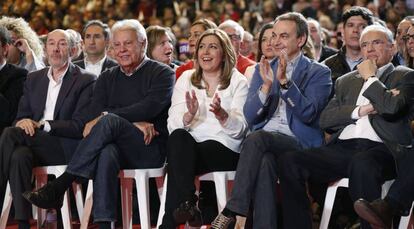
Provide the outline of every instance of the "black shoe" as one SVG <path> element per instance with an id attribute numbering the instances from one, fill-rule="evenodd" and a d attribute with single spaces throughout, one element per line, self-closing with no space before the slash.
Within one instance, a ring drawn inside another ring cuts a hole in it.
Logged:
<path id="1" fill-rule="evenodd" d="M 175 221 L 179 224 L 184 224 L 187 222 L 192 227 L 200 227 L 202 224 L 202 218 L 201 213 L 197 206 L 196 206 L 195 202 L 190 201 L 186 201 L 182 203 L 181 203 L 179 207 L 178 208 L 174 210 L 173 215 Z"/>
<path id="2" fill-rule="evenodd" d="M 358 199 L 354 204 L 354 208 L 358 215 L 363 219 L 369 222 L 374 228 L 378 228 L 391 229 L 393 216 L 393 212 L 391 207 L 386 201 L 379 199 L 372 202 L 371 203 L 363 199 Z"/>
<path id="3" fill-rule="evenodd" d="M 55 187 L 51 184 L 49 183 L 44 186 L 36 191 L 27 191 L 23 193 L 23 197 L 28 201 L 34 205 L 41 208 L 46 209 L 55 209 L 59 210 L 62 207 L 64 194 L 58 194 Z"/>

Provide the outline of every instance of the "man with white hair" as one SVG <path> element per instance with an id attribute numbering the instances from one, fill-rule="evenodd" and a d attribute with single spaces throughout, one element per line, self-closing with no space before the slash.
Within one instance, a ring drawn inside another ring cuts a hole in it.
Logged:
<path id="1" fill-rule="evenodd" d="M 243 38 L 244 32 L 244 30 L 242 26 L 236 22 L 232 20 L 226 20 L 217 27 L 225 32 L 226 32 L 230 39 L 237 56 L 237 60 L 236 65 L 237 70 L 243 74 L 245 73 L 246 68 L 250 66 L 255 64 L 255 62 L 244 56 L 240 53 L 240 49 Z"/>
<path id="2" fill-rule="evenodd" d="M 93 193 L 94 205 L 93 213 L 95 222 L 99 223 L 100 228 L 109 228 L 116 219 L 116 207 L 117 193 L 120 188 L 116 186 L 120 169 L 131 168 L 152 168 L 161 167 L 165 161 L 165 146 L 168 135 L 167 125 L 167 117 L 171 99 L 175 75 L 171 68 L 152 60 L 145 56 L 147 44 L 145 29 L 137 20 L 129 19 L 116 22 L 112 28 L 112 45 L 118 65 L 101 74 L 97 81 L 92 100 L 92 114 L 95 118 L 86 125 L 83 133 L 84 137 L 69 164 L 65 173 L 54 181 L 35 192 L 25 192 L 25 197 L 34 204 L 42 208 L 60 208 L 65 190 L 70 187 L 72 182 L 84 179 L 94 179 L 94 190 L 100 190 Z"/>
<path id="3" fill-rule="evenodd" d="M 358 65 L 356 70 L 337 79 L 335 95 L 321 114 L 320 123 L 322 129 L 333 135 L 326 146 L 303 151 L 292 151 L 284 154 L 279 158 L 280 174 L 280 180 L 283 196 L 282 200 L 284 228 L 312 228 L 312 221 L 306 187 L 306 181 L 329 183 L 345 177 L 349 178 L 349 191 L 351 199 L 355 201 L 361 198 L 372 201 L 381 197 L 381 187 L 385 180 L 394 178 L 400 163 L 404 163 L 412 148 L 412 137 L 410 125 L 412 101 L 414 97 L 414 72 L 410 69 L 402 66 L 394 67 L 391 61 L 395 51 L 395 45 L 392 33 L 389 29 L 379 25 L 372 25 L 367 27 L 362 31 L 360 39 L 361 52 L 364 60 Z M 361 224 L 362 229 L 371 228 L 367 222 L 362 219 Z M 389 224 L 384 228 L 391 228 Z"/>

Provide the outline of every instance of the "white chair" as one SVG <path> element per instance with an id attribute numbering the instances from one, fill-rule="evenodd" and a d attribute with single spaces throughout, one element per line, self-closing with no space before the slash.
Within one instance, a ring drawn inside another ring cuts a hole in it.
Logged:
<path id="1" fill-rule="evenodd" d="M 319 229 L 327 229 L 328 227 L 334 203 L 337 190 L 340 187 L 344 187 L 348 188 L 349 186 L 349 179 L 347 178 L 343 178 L 339 180 L 330 184 L 327 190 L 325 200 L 322 216 Z M 385 182 L 382 187 L 382 197 L 386 197 L 385 196 L 388 191 L 394 180 L 390 180 Z"/>
<path id="2" fill-rule="evenodd" d="M 408 216 L 402 216 L 400 220 L 399 227 L 399 229 L 414 229 L 414 224 L 413 214 L 413 203 L 409 212 L 410 212 Z"/>
<path id="3" fill-rule="evenodd" d="M 149 204 L 149 178 L 163 178 L 165 173 L 165 166 L 160 168 L 140 169 L 128 169 L 120 171 L 119 176 L 121 183 L 121 193 L 122 213 L 123 229 L 132 229 L 132 185 L 134 179 L 136 183 L 138 206 L 139 204 L 139 212 L 140 216 L 141 228 L 151 228 L 150 218 L 149 211 L 150 213 Z M 81 220 L 81 229 L 86 229 L 88 224 L 93 202 L 92 198 L 93 188 L 93 184 L 92 180 L 89 181 L 88 190 L 86 196 L 84 213 Z"/>
<path id="4" fill-rule="evenodd" d="M 47 183 L 47 175 L 53 175 L 57 177 L 61 175 L 66 169 L 66 165 L 58 165 L 56 166 L 49 166 L 35 167 L 33 170 L 33 174 L 36 179 L 36 189 L 38 189 Z M 1 217 L 0 222 L 0 229 L 4 229 L 6 226 L 11 206 L 12 201 L 12 197 L 9 182 L 7 185 Z M 71 220 L 71 214 L 69 206 L 69 202 L 67 192 L 66 192 L 64 196 L 64 200 L 63 205 L 61 209 L 63 226 L 66 229 L 72 229 Z M 73 184 L 73 189 L 76 198 L 76 202 L 77 210 L 80 217 L 83 213 L 83 200 L 81 191 L 79 185 Z M 37 224 L 38 228 L 42 228 L 41 227 L 46 215 L 46 210 L 38 208 L 37 211 Z"/>
<path id="5" fill-rule="evenodd" d="M 235 171 L 215 171 L 217 172 L 212 172 L 201 175 L 196 178 L 196 187 L 199 181 L 213 181 L 215 184 L 217 202 L 219 213 L 223 210 L 227 202 L 230 193 L 228 187 L 228 182 L 234 180 L 235 176 Z M 166 195 L 167 189 L 167 185 L 168 173 L 165 177 L 164 182 L 161 198 L 160 209 L 157 224 L 157 229 L 161 225 L 163 216 L 164 216 L 165 210 Z"/>

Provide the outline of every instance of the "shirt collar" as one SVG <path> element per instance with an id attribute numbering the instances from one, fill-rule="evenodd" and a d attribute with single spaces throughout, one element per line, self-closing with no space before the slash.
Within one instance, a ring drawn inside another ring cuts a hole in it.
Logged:
<path id="1" fill-rule="evenodd" d="M 2 70 L 6 64 L 7 63 L 5 59 L 3 63 L 0 63 L 0 70 Z"/>
<path id="2" fill-rule="evenodd" d="M 66 74 L 69 68 L 69 65 L 71 64 L 68 63 L 66 68 L 64 72 L 58 77 L 58 81 L 56 81 L 58 82 L 54 81 L 52 74 L 52 67 L 50 67 L 48 71 L 47 76 L 48 77 L 50 82 L 55 82 L 53 83 L 60 84 L 62 82 L 63 78 Z"/>
<path id="3" fill-rule="evenodd" d="M 122 72 L 127 76 L 131 76 L 139 70 L 145 63 L 149 61 L 149 59 L 145 54 L 144 57 L 142 61 L 135 69 L 132 73 L 128 74 L 123 71 L 122 67 L 120 67 L 121 72 Z"/>
<path id="4" fill-rule="evenodd" d="M 102 59 L 95 63 L 95 64 L 87 60 L 87 58 L 84 59 L 85 63 L 85 67 L 87 65 L 103 65 L 104 62 L 106 58 L 106 55 L 104 55 L 104 57 Z"/>
<path id="5" fill-rule="evenodd" d="M 386 70 L 387 69 L 393 64 L 391 63 L 389 63 L 379 68 L 377 71 L 376 77 L 377 77 L 379 78 Z"/>

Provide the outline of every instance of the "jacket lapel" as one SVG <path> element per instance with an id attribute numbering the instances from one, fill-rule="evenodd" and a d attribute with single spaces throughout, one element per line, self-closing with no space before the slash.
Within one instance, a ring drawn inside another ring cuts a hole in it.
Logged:
<path id="1" fill-rule="evenodd" d="M 305 79 L 307 74 L 306 73 L 310 70 L 308 69 L 307 69 L 309 65 L 309 61 L 304 58 L 303 54 L 299 54 L 302 55 L 298 58 L 300 58 L 295 69 L 293 69 L 292 76 L 292 81 L 297 85 L 300 90 L 301 88 L 301 86 Z"/>
<path id="2" fill-rule="evenodd" d="M 57 100 L 54 112 L 54 119 L 57 119 L 57 117 L 65 99 L 70 91 L 73 85 L 76 80 L 77 74 L 79 73 L 76 69 L 72 63 L 69 63 L 69 68 L 66 74 L 63 78 L 62 86 L 61 87 Z"/>
<path id="3" fill-rule="evenodd" d="M 46 68 L 48 69 L 45 69 L 45 73 L 43 77 L 40 78 L 39 91 L 37 92 L 38 94 L 38 98 L 41 98 L 37 100 L 36 101 L 37 105 L 36 106 L 36 112 L 34 112 L 35 120 L 38 120 L 43 116 L 47 99 L 48 89 L 49 83 L 49 79 L 47 76 L 47 74 L 50 68 Z M 36 114 L 40 115 L 38 116 L 38 118 Z"/>
<path id="4" fill-rule="evenodd" d="M 393 65 L 391 64 L 389 64 L 389 65 L 384 71 L 380 77 L 379 75 L 379 80 L 385 84 L 386 85 L 387 85 L 389 78 L 391 74 L 394 70 L 395 69 Z"/>

